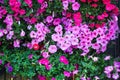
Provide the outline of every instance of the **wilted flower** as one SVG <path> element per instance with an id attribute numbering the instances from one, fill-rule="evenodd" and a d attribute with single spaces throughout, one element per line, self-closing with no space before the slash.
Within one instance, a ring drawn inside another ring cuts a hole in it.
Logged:
<path id="1" fill-rule="evenodd" d="M 103 59 L 106 60 L 110 60 L 111 56 L 107 56 Z"/>
<path id="2" fill-rule="evenodd" d="M 25 33 L 22 29 L 20 35 L 22 37 L 26 36 L 25 35 Z"/>

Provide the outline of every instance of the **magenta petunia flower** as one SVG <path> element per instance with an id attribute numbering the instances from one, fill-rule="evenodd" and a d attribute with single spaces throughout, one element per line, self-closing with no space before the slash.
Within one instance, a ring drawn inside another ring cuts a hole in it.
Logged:
<path id="1" fill-rule="evenodd" d="M 56 80 L 56 78 L 52 77 L 52 79 L 50 80 Z"/>
<path id="2" fill-rule="evenodd" d="M 47 65 L 49 65 L 49 60 L 45 58 L 41 58 L 43 59 L 38 60 L 38 63 L 46 66 Z"/>
<path id="3" fill-rule="evenodd" d="M 53 21 L 53 17 L 51 16 L 47 16 L 46 21 L 46 22 L 51 23 Z"/>
<path id="4" fill-rule="evenodd" d="M 27 47 L 30 49 L 32 49 L 32 44 L 31 43 L 27 43 Z"/>
<path id="5" fill-rule="evenodd" d="M 45 1 L 43 0 L 37 0 L 38 2 L 39 3 L 41 4 Z"/>
<path id="6" fill-rule="evenodd" d="M 32 6 L 32 0 L 24 0 L 27 5 L 31 8 Z"/>
<path id="7" fill-rule="evenodd" d="M 55 18 L 53 22 L 54 25 L 59 25 L 61 21 L 61 19 L 59 18 Z"/>
<path id="8" fill-rule="evenodd" d="M 47 80 L 45 76 L 39 75 L 38 74 L 38 79 L 41 80 Z"/>
<path id="9" fill-rule="evenodd" d="M 49 70 L 53 67 L 52 66 L 51 64 L 49 65 L 45 65 L 46 69 Z"/>
<path id="10" fill-rule="evenodd" d="M 69 62 L 65 56 L 60 56 L 60 60 L 59 58 L 60 62 L 61 62 L 65 64 L 65 65 L 69 64 Z"/>
<path id="11" fill-rule="evenodd" d="M 67 71 L 64 71 L 64 76 L 69 77 L 70 77 L 70 75 L 71 73 Z"/>
<path id="12" fill-rule="evenodd" d="M 107 4 L 106 7 L 107 12 L 108 11 L 113 11 L 111 10 L 115 9 L 115 5 L 111 4 Z"/>

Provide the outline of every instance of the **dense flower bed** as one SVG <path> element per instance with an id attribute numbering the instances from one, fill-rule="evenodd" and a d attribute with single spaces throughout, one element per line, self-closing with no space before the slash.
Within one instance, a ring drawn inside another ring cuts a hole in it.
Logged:
<path id="1" fill-rule="evenodd" d="M 105 54 L 108 45 L 111 41 L 116 39 L 119 32 L 118 25 L 118 20 L 117 16 L 119 15 L 119 8 L 115 5 L 118 1 L 106 0 L 0 0 L 0 57 L 0 67 L 4 66 L 7 72 L 12 74 L 13 76 L 17 75 L 21 75 L 25 77 L 31 78 L 37 75 L 39 80 L 57 80 L 70 79 L 72 78 L 76 80 L 106 80 L 110 78 L 117 80 L 119 78 L 120 66 L 119 58 L 115 59 L 110 56 Z"/>

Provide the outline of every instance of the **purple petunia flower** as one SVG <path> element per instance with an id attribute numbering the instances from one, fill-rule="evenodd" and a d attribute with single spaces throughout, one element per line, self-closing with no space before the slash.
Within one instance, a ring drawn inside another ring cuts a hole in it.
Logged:
<path id="1" fill-rule="evenodd" d="M 8 72 L 12 72 L 13 71 L 13 67 L 12 66 L 8 66 L 8 68 L 7 66 Z"/>
<path id="2" fill-rule="evenodd" d="M 28 55 L 28 59 L 32 59 L 33 58 L 33 54 L 29 54 L 31 55 Z"/>
<path id="3" fill-rule="evenodd" d="M 2 60 L 0 58 L 0 66 L 2 64 Z"/>
<path id="4" fill-rule="evenodd" d="M 4 4 L 4 0 L 0 0 L 0 3 Z"/>

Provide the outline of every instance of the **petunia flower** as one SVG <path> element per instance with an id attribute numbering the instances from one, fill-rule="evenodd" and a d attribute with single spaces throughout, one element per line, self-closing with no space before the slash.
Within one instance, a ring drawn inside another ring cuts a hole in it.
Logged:
<path id="1" fill-rule="evenodd" d="M 58 52 L 57 51 L 57 47 L 54 45 L 50 45 L 48 49 L 49 52 L 52 53 Z"/>

